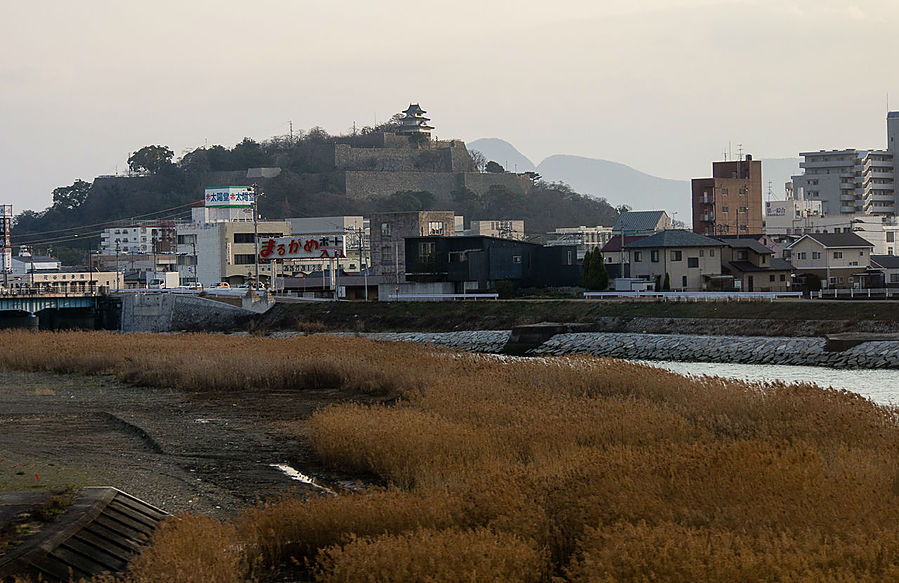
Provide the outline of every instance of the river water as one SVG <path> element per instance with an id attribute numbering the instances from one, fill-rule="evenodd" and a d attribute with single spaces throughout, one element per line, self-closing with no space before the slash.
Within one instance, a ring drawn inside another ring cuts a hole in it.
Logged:
<path id="1" fill-rule="evenodd" d="M 823 367 L 696 362 L 656 361 L 640 361 L 641 363 L 665 369 L 684 375 L 705 375 L 755 381 L 767 381 L 804 382 L 813 383 L 822 387 L 830 387 L 856 392 L 879 404 L 892 405 L 899 405 L 899 370 L 869 369 L 835 369 Z"/>

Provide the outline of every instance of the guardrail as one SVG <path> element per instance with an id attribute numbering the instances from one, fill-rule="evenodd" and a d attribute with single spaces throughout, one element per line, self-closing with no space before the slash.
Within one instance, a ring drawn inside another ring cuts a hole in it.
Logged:
<path id="1" fill-rule="evenodd" d="M 624 298 L 630 298 L 653 299 L 667 301 L 699 301 L 746 300 L 773 300 L 783 298 L 802 298 L 802 292 L 667 292 L 645 291 L 641 292 L 623 291 L 612 291 L 610 292 L 584 292 L 585 299 Z"/>
<path id="2" fill-rule="evenodd" d="M 471 294 L 392 294 L 388 295 L 388 299 L 396 301 L 413 301 L 436 300 L 459 300 L 498 299 L 499 293 L 473 293 Z"/>
<path id="3" fill-rule="evenodd" d="M 899 289 L 893 288 L 869 288 L 867 289 L 832 289 L 820 290 L 816 292 L 811 292 L 810 296 L 814 299 L 887 299 L 899 297 Z"/>

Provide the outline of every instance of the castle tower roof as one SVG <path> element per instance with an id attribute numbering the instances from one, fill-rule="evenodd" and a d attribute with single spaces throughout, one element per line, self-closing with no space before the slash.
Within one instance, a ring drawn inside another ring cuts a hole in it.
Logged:
<path id="1" fill-rule="evenodd" d="M 416 103 L 409 106 L 406 110 L 401 113 L 406 114 L 401 121 L 401 127 L 397 133 L 404 135 L 424 135 L 430 138 L 430 132 L 435 127 L 428 125 L 429 118 L 424 117 L 425 111 Z"/>

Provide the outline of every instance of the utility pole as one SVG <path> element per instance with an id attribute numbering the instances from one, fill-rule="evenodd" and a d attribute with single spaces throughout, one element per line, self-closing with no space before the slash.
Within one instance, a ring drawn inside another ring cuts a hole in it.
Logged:
<path id="1" fill-rule="evenodd" d="M 259 251 L 258 230 L 257 207 L 258 194 L 257 193 L 257 185 L 253 184 L 251 188 L 253 199 L 252 207 L 253 211 L 254 236 L 255 254 L 254 253 L 255 275 L 254 288 L 259 282 Z"/>
<path id="2" fill-rule="evenodd" d="M 119 282 L 119 260 L 120 244 L 117 240 L 115 249 L 116 253 L 116 259 L 115 263 L 116 267 L 116 288 L 118 289 L 122 288 Z"/>

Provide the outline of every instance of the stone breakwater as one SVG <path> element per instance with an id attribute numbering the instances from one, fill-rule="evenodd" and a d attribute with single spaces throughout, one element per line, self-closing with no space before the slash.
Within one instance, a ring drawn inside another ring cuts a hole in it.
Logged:
<path id="1" fill-rule="evenodd" d="M 848 369 L 862 368 L 899 369 L 899 341 L 869 341 L 840 352 L 826 351 L 827 339 L 810 337 L 763 337 L 583 332 L 558 334 L 526 354 L 536 356 L 585 354 L 635 360 L 661 360 L 732 363 L 819 366 Z M 474 352 L 502 353 L 511 331 L 460 331 L 441 333 L 366 333 L 357 335 L 380 341 L 399 341 L 425 343 Z"/>
<path id="2" fill-rule="evenodd" d="M 535 355 L 556 355 L 582 353 L 619 358 L 643 360 L 663 360 L 788 365 L 823 366 L 835 368 L 899 368 L 899 341 L 869 341 L 840 352 L 826 351 L 827 340 L 823 338 L 759 337 L 640 334 L 598 333 L 571 333 L 556 335 L 529 353 Z"/>

